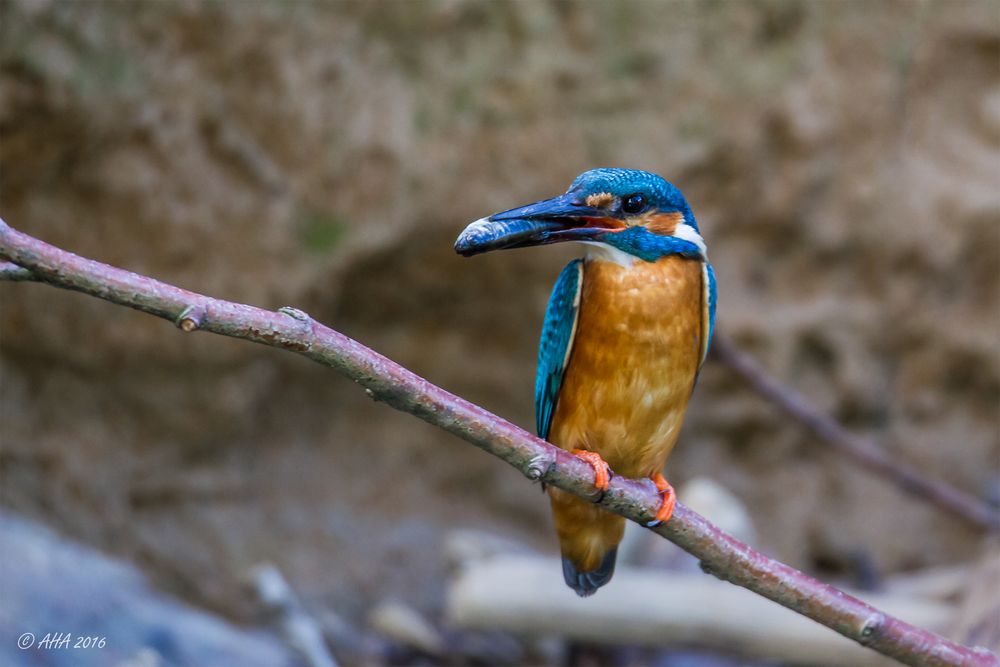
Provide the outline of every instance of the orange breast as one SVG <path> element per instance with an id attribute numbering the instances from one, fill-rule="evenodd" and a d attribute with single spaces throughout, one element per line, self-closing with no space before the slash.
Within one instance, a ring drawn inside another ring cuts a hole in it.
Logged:
<path id="1" fill-rule="evenodd" d="M 610 261 L 594 260 L 586 261 L 577 328 L 569 363 L 562 382 L 549 440 L 565 449 L 585 449 L 598 452 L 618 474 L 633 477 L 648 476 L 660 470 L 677 440 L 700 361 L 702 330 L 702 262 L 668 255 L 654 263 L 639 261 L 627 267 Z"/>

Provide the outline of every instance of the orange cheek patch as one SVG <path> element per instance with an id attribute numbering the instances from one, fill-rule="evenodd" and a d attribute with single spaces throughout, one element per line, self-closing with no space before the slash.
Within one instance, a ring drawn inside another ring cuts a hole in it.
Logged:
<path id="1" fill-rule="evenodd" d="M 642 215 L 638 218 L 638 224 L 644 227 L 653 233 L 661 235 L 672 235 L 678 225 L 683 222 L 683 214 L 676 212 L 665 213 L 655 212 Z"/>

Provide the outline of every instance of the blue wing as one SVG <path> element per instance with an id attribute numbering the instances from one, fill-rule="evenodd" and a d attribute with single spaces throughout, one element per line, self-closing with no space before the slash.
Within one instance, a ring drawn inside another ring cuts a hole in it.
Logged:
<path id="1" fill-rule="evenodd" d="M 703 342 L 701 361 L 703 363 L 709 350 L 714 329 L 716 316 L 717 294 L 716 280 L 713 268 L 708 262 L 703 262 L 703 286 L 704 290 L 703 305 L 703 331 L 708 331 Z"/>
<path id="2" fill-rule="evenodd" d="M 579 304 L 579 296 L 583 275 L 583 262 L 578 259 L 569 263 L 559 275 L 550 298 L 545 317 L 540 342 L 535 389 L 535 405 L 537 433 L 542 439 L 547 439 L 555 409 L 562 379 L 572 345 L 576 327 Z"/>

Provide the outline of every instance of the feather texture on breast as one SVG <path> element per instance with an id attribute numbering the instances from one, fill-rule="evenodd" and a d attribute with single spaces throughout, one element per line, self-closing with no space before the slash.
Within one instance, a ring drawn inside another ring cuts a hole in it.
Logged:
<path id="1" fill-rule="evenodd" d="M 702 355 L 704 337 L 703 262 L 668 255 L 655 262 L 636 262 L 629 266 L 607 261 L 586 261 L 575 334 L 559 392 L 549 439 L 564 449 L 585 449 L 598 452 L 617 473 L 632 477 L 647 476 L 659 471 L 677 439 Z"/>

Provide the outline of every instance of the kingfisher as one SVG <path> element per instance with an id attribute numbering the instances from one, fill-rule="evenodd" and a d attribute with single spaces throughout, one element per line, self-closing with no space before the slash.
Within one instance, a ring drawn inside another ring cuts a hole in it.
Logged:
<path id="1" fill-rule="evenodd" d="M 537 435 L 577 456 L 593 466 L 597 491 L 607 490 L 612 474 L 651 478 L 662 498 L 652 526 L 669 520 L 677 498 L 661 471 L 679 436 L 687 405 L 710 345 L 715 319 L 717 295 L 715 276 L 693 212 L 679 189 L 658 175 L 638 170 L 602 168 L 581 173 L 563 195 L 494 214 L 469 224 L 455 241 L 455 250 L 462 255 L 572 241 L 584 244 L 584 257 L 572 260 L 559 275 L 548 303 L 541 334 L 534 395 Z M 560 547 L 565 581 L 579 596 L 589 596 L 611 579 L 626 520 L 561 489 L 547 488 Z"/>

